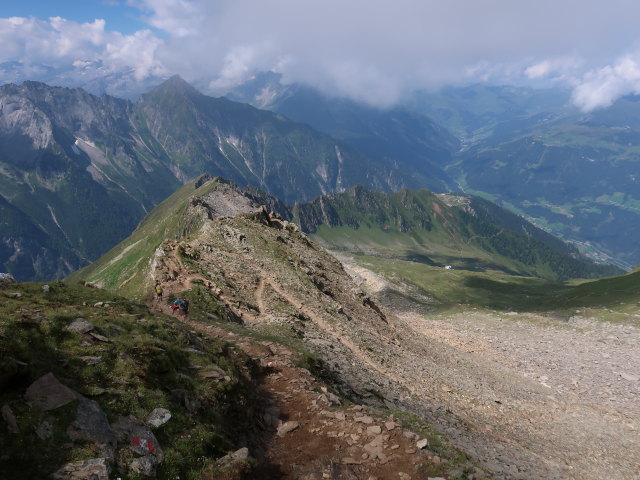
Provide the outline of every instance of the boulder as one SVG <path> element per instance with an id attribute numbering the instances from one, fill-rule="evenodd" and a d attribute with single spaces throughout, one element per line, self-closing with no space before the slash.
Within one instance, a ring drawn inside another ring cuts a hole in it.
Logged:
<path id="1" fill-rule="evenodd" d="M 172 415 L 170 411 L 164 408 L 156 408 L 146 417 L 146 423 L 156 428 L 160 427 L 168 422 Z"/>
<path id="2" fill-rule="evenodd" d="M 68 436 L 73 440 L 87 440 L 93 442 L 100 450 L 102 455 L 107 458 L 111 459 L 114 455 L 116 447 L 116 437 L 109 423 L 106 415 L 102 410 L 97 402 L 88 399 L 78 394 L 80 402 L 75 419 L 67 429 Z"/>
<path id="3" fill-rule="evenodd" d="M 75 332 L 83 334 L 91 331 L 94 329 L 94 325 L 87 321 L 83 318 L 76 318 L 71 324 L 67 326 L 66 330 L 71 332 Z"/>
<path id="4" fill-rule="evenodd" d="M 121 467 L 131 472 L 141 473 L 148 476 L 154 476 L 156 467 L 163 461 L 164 457 L 162 450 L 157 439 L 149 427 L 137 418 L 132 416 L 120 417 L 112 426 L 114 432 L 117 438 L 119 444 L 124 446 L 118 450 L 118 462 Z M 137 457 L 130 461 L 131 455 L 123 450 L 127 450 L 134 453 Z"/>
<path id="5" fill-rule="evenodd" d="M 25 394 L 25 400 L 30 404 L 44 410 L 52 410 L 65 405 L 76 399 L 76 394 L 70 389 L 59 382 L 52 373 L 48 373 L 31 384 L 28 388 Z"/>
<path id="6" fill-rule="evenodd" d="M 367 434 L 372 435 L 376 435 L 381 433 L 381 427 L 377 425 L 367 426 Z"/>
<path id="7" fill-rule="evenodd" d="M 221 458 L 216 461 L 216 464 L 220 466 L 230 466 L 243 461 L 247 460 L 249 456 L 249 452 L 248 448 L 244 447 Z"/>
<path id="8" fill-rule="evenodd" d="M 299 422 L 295 421 L 288 421 L 283 424 L 277 429 L 277 434 L 278 436 L 282 436 L 292 431 L 296 430 L 299 426 Z"/>
<path id="9" fill-rule="evenodd" d="M 429 444 L 428 440 L 426 439 L 421 439 L 416 443 L 416 447 L 419 449 L 423 449 L 427 447 Z"/>

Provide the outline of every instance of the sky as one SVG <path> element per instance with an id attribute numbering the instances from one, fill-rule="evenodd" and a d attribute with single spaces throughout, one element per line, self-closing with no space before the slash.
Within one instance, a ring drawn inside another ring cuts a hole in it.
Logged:
<path id="1" fill-rule="evenodd" d="M 606 107 L 622 95 L 640 92 L 640 3 L 636 0 L 327 0 L 22 0 L 2 3 L 0 10 L 0 62 L 22 62 L 24 80 L 40 63 L 59 68 L 98 62 L 108 71 L 132 69 L 137 80 L 180 74 L 187 81 L 209 82 L 211 89 L 223 90 L 243 82 L 256 72 L 272 70 L 281 73 L 284 82 L 304 82 L 327 93 L 348 97 L 381 106 L 389 106 L 413 89 L 436 89 L 442 85 L 478 83 L 571 87 L 575 104 L 586 111 Z"/>

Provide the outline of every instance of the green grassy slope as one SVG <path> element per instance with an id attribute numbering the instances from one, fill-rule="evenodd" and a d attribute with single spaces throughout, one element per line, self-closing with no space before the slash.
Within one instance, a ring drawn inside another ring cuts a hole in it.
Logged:
<path id="1" fill-rule="evenodd" d="M 185 216 L 190 200 L 205 195 L 215 188 L 216 182 L 208 182 L 196 189 L 197 179 L 184 186 L 160 204 L 144 219 L 133 233 L 125 241 L 121 242 L 92 264 L 70 275 L 67 280 L 71 282 L 87 279 L 107 289 L 117 290 L 122 294 L 132 298 L 142 298 L 143 292 L 148 289 L 147 269 L 156 249 L 166 240 L 185 237 L 199 228 L 204 221 L 203 217 L 196 214 L 192 216 Z"/>
<path id="2" fill-rule="evenodd" d="M 46 478 L 67 462 L 101 457 L 97 446 L 89 440 L 70 440 L 66 429 L 76 417 L 79 400 L 49 411 L 26 404 L 24 397 L 25 391 L 35 380 L 48 373 L 53 373 L 60 382 L 98 404 L 112 425 L 119 417 L 132 415 L 143 421 L 154 408 L 167 408 L 173 414 L 168 422 L 154 432 L 164 453 L 164 461 L 158 466 L 157 479 L 194 479 L 216 459 L 241 446 L 255 429 L 255 391 L 248 381 L 259 368 L 247 357 L 227 343 L 196 334 L 172 318 L 152 314 L 143 306 L 99 289 L 55 282 L 50 284 L 50 292 L 43 292 L 42 284 L 26 283 L 18 284 L 0 283 L 0 404 L 9 407 L 16 418 L 19 433 L 7 433 L 3 422 L 0 438 L 0 477 L 5 479 L 22 478 Z M 68 331 L 67 327 L 78 317 L 92 323 L 99 337 Z M 222 370 L 229 380 L 220 382 L 200 376 L 193 365 Z M 127 455 L 128 448 L 121 450 L 119 445 L 116 456 Z M 52 435 L 38 438 L 47 427 Z"/>
<path id="3" fill-rule="evenodd" d="M 353 258 L 360 265 L 382 276 L 390 283 L 382 294 L 392 304 L 402 309 L 405 304 L 411 309 L 420 308 L 426 314 L 449 314 L 456 311 L 483 310 L 506 312 L 531 313 L 565 321 L 576 315 L 599 321 L 608 321 L 640 326 L 640 276 L 638 272 L 599 280 L 560 282 L 538 278 L 512 275 L 497 271 L 474 272 L 466 270 L 449 270 L 402 259 L 363 255 L 357 255 Z"/>
<path id="4" fill-rule="evenodd" d="M 293 220 L 299 222 L 304 231 L 311 232 L 329 248 L 417 261 L 430 265 L 451 265 L 457 268 L 480 271 L 493 270 L 558 280 L 573 278 L 589 278 L 622 273 L 618 268 L 595 264 L 579 256 L 578 252 L 520 218 L 483 200 L 471 197 L 450 195 L 439 196 L 424 190 L 414 191 L 404 190 L 394 194 L 386 194 L 357 187 L 347 192 L 321 197 L 312 202 L 295 205 Z"/>

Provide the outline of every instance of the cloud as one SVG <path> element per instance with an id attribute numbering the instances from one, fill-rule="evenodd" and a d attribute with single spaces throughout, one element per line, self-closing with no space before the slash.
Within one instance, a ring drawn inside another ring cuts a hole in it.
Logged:
<path id="1" fill-rule="evenodd" d="M 588 111 L 609 106 L 619 97 L 629 94 L 640 94 L 640 53 L 634 57 L 630 56 L 622 57 L 613 64 L 586 73 L 574 90 L 573 95 L 573 102 L 584 111 Z"/>
<path id="2" fill-rule="evenodd" d="M 128 35 L 105 31 L 104 22 L 78 23 L 61 19 L 0 19 L 0 60 L 24 59 L 32 63 L 99 59 L 116 68 L 127 64 L 136 70 L 136 76 L 178 73 L 188 80 L 208 83 L 213 88 L 228 88 L 263 69 L 281 72 L 286 82 L 304 82 L 333 94 L 348 96 L 380 105 L 390 105 L 409 89 L 434 88 L 444 84 L 480 81 L 497 83 L 566 82 L 575 87 L 575 102 L 588 109 L 635 87 L 630 70 L 615 60 L 639 39 L 636 20 L 640 15 L 640 3 L 629 0 L 540 0 L 533 2 L 515 2 L 511 0 L 396 0 L 392 2 L 372 0 L 127 0 L 127 5 L 135 7 L 151 29 Z"/>
<path id="3" fill-rule="evenodd" d="M 176 37 L 183 37 L 198 33 L 201 20 L 206 17 L 206 10 L 204 10 L 208 2 L 198 2 L 187 0 L 129 0 L 128 4 L 141 10 L 144 14 L 143 20 L 155 28 L 165 31 Z"/>
<path id="4" fill-rule="evenodd" d="M 35 65 L 42 64 L 52 67 L 70 66 L 77 62 L 99 61 L 108 68 L 115 69 L 127 67 L 134 70 L 136 78 L 141 78 L 164 71 L 164 67 L 156 60 L 158 50 L 163 42 L 149 30 L 141 30 L 132 35 L 124 35 L 118 32 L 105 32 L 105 20 L 98 19 L 87 23 L 79 23 L 56 17 L 45 20 L 30 18 L 13 17 L 0 19 L 0 44 L 4 45 L 0 52 L 0 62 L 20 60 L 25 66 L 25 74 L 28 74 Z"/>
<path id="5" fill-rule="evenodd" d="M 165 28 L 169 35 L 162 60 L 168 68 L 194 78 L 210 75 L 219 76 L 212 86 L 232 85 L 258 70 L 275 70 L 283 74 L 285 81 L 308 83 L 329 93 L 357 98 L 381 105 L 393 104 L 407 89 L 437 87 L 444 84 L 479 81 L 502 83 L 541 81 L 579 83 L 585 71 L 607 63 L 637 39 L 635 20 L 640 13 L 640 4 L 626 0 L 610 0 L 605 4 L 595 0 L 539 0 L 535 2 L 515 2 L 507 0 L 451 0 L 446 2 L 431 0 L 398 0 L 391 2 L 364 0 L 326 0 L 322 1 L 280 0 L 193 0 L 187 3 L 194 16 L 190 22 L 183 8 L 184 0 L 144 0 L 145 9 L 155 12 L 155 26 Z M 183 52 L 181 59 L 172 52 Z"/>

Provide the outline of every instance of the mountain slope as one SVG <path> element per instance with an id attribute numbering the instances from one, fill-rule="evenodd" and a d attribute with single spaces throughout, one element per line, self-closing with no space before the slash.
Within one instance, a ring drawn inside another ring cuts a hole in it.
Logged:
<path id="1" fill-rule="evenodd" d="M 36 82 L 0 86 L 0 196 L 13 212 L 0 226 L 3 249 L 0 253 L 0 269 L 12 272 L 19 279 L 43 279 L 63 276 L 96 258 L 130 233 L 142 217 L 183 183 L 205 172 L 228 176 L 241 185 L 254 184 L 289 201 L 310 199 L 322 193 L 344 189 L 358 183 L 387 191 L 412 184 L 410 179 L 370 160 L 331 138 L 269 112 L 262 112 L 249 106 L 202 95 L 178 77 L 174 77 L 141 98 L 137 104 L 104 95 L 98 98 L 79 89 L 52 87 Z M 34 227 L 39 232 L 26 241 L 15 222 Z"/>
<path id="2" fill-rule="evenodd" d="M 410 106 L 385 109 L 374 108 L 345 98 L 329 97 L 312 88 L 301 85 L 281 85 L 279 74 L 265 73 L 257 76 L 227 94 L 228 98 L 249 103 L 260 108 L 266 108 L 299 122 L 305 123 L 350 145 L 361 153 L 383 164 L 397 168 L 413 178 L 418 186 L 441 192 L 453 190 L 453 183 L 443 167 L 450 162 L 452 152 L 458 149 L 459 141 L 445 129 L 428 118 L 415 112 Z"/>
<path id="3" fill-rule="evenodd" d="M 180 177 L 188 179 L 206 171 L 227 178 L 241 185 L 252 184 L 288 202 L 311 198 L 322 193 L 342 190 L 362 181 L 373 188 L 388 191 L 408 183 L 408 179 L 393 169 L 358 154 L 346 145 L 318 132 L 307 126 L 293 122 L 278 115 L 226 99 L 209 97 L 200 93 L 178 77 L 174 77 L 141 98 L 136 106 L 152 136 L 157 139 L 172 159 L 172 166 Z"/>
<path id="4" fill-rule="evenodd" d="M 257 351 L 265 363 L 272 361 L 277 340 L 308 348 L 318 357 L 307 364 L 312 370 L 320 364 L 334 391 L 392 411 L 397 423 L 409 411 L 431 421 L 501 478 L 511 478 L 517 464 L 518 478 L 559 478 L 577 472 L 584 478 L 599 478 L 632 471 L 636 450 L 634 430 L 628 428 L 621 440 L 617 421 L 628 422 L 627 409 L 609 409 L 616 423 L 603 437 L 602 405 L 589 403 L 599 395 L 611 396 L 611 392 L 592 389 L 586 378 L 590 371 L 565 359 L 573 354 L 567 341 L 575 325 L 556 320 L 556 313 L 530 315 L 511 309 L 519 303 L 503 303 L 505 310 L 467 309 L 456 300 L 451 310 L 422 317 L 406 297 L 394 312 L 382 306 L 374 296 L 364 290 L 371 283 L 382 295 L 392 293 L 393 282 L 353 282 L 353 265 L 343 265 L 293 225 L 262 209 L 241 212 L 253 208 L 244 191 L 216 179 L 204 179 L 184 188 L 143 222 L 145 229 L 124 242 L 94 266 L 69 278 L 109 283 L 111 289 L 149 300 L 154 308 L 169 312 L 166 302 L 151 301 L 153 282 L 159 279 L 170 299 L 177 296 L 191 300 L 189 326 L 196 331 L 217 332 L 230 326 L 223 318 L 228 311 L 263 343 Z M 411 469 L 408 478 L 429 474 L 484 477 L 464 455 L 456 458 L 463 466 L 437 460 L 440 470 L 432 470 L 440 439 L 429 440 L 426 450 L 403 450 L 409 456 L 428 451 L 425 464 L 417 464 L 398 447 L 396 425 L 379 425 L 357 406 L 344 412 L 335 405 L 329 409 L 330 392 L 316 393 L 304 407 L 294 411 L 298 444 L 292 442 L 285 471 L 325 471 L 317 464 L 338 465 L 356 478 L 368 478 L 370 465 L 386 465 L 388 459 L 395 469 L 377 475 L 382 479 L 397 475 L 399 468 Z M 361 197 L 361 212 L 345 211 L 334 217 L 326 198 L 324 216 L 363 223 L 387 220 L 391 237 L 400 228 L 419 240 L 414 226 L 420 224 L 451 240 L 463 230 L 456 222 L 455 210 L 471 212 L 466 197 L 443 197 L 423 192 L 402 192 L 386 200 L 377 193 L 355 188 L 352 193 Z M 535 278 L 514 277 L 503 274 L 447 271 L 415 262 L 409 262 L 419 271 L 437 271 L 428 289 L 451 283 L 452 276 L 474 281 L 482 302 L 493 292 L 523 300 L 523 291 L 539 290 L 537 300 L 552 297 L 559 286 L 565 293 L 572 287 Z M 548 362 L 559 379 L 552 376 L 558 395 L 550 398 L 549 386 L 540 384 L 546 363 L 531 378 L 521 367 L 521 362 Z M 279 401 L 298 401 L 296 393 L 308 383 L 298 376 L 281 383 L 274 397 Z M 623 335 L 624 326 L 586 331 L 579 327 L 580 346 L 595 347 L 606 330 Z M 516 329 L 536 350 L 516 350 L 514 336 L 509 343 L 492 342 L 494 334 Z M 330 446 L 307 465 L 296 455 L 317 442 Z M 612 441 L 617 455 L 610 463 L 593 459 L 597 451 Z M 270 379 L 282 378 L 291 364 L 280 357 L 270 366 L 275 369 Z M 161 242 L 157 248 L 138 249 L 146 240 L 156 234 Z M 505 344 L 521 355 L 506 363 L 502 361 Z M 635 408 L 627 386 L 621 382 L 615 389 Z M 579 392 L 566 380 L 581 370 Z M 585 358 L 597 359 L 610 346 L 604 344 Z M 226 335 L 244 349 L 247 342 L 235 333 Z M 408 269 L 404 267 L 393 280 L 405 284 Z M 360 432 L 343 426 L 347 417 L 359 424 Z M 599 443 L 583 442 L 585 428 Z M 461 319 L 466 321 L 459 331 L 446 330 Z M 612 383 L 610 370 L 598 385 Z M 325 430 L 311 418 L 320 414 Z M 435 203 L 439 207 L 427 212 L 422 206 Z M 583 392 L 591 390 L 588 403 L 581 400 Z M 136 264 L 142 275 L 127 269 Z M 293 412 L 285 405 L 278 415 Z M 320 207 L 308 220 L 324 213 Z M 628 441 L 632 451 L 618 447 Z M 504 224 L 517 224 L 516 219 L 507 219 Z M 575 306 L 566 315 L 576 316 Z M 561 355 L 544 356 L 550 350 Z M 627 310 L 638 310 L 634 302 Z"/>
<path id="5" fill-rule="evenodd" d="M 477 86 L 449 87 L 437 93 L 417 93 L 411 98 L 415 109 L 438 120 L 461 137 L 463 146 L 446 169 L 464 192 L 483 196 L 517 213 L 576 246 L 592 258 L 630 268 L 640 262 L 640 255 L 636 240 L 638 233 L 637 156 L 640 133 L 638 122 L 640 107 L 637 96 L 629 96 L 619 99 L 609 107 L 585 113 L 570 104 L 569 91 L 506 87 Z"/>
<path id="6" fill-rule="evenodd" d="M 63 275 L 94 258 L 122 238 L 133 228 L 144 213 L 172 191 L 179 184 L 158 158 L 140 153 L 141 146 L 131 134 L 134 128 L 131 122 L 131 103 L 107 97 L 95 97 L 82 91 L 51 87 L 33 82 L 25 82 L 22 86 L 6 85 L 0 88 L 0 193 L 5 203 L 11 205 L 21 224 L 33 224 L 40 233 L 29 241 L 37 241 L 40 248 L 46 248 L 52 257 L 51 262 L 28 261 L 39 256 L 32 249 L 10 248 L 0 259 L 0 265 L 16 274 L 16 278 L 47 278 Z M 0 224 L 0 234 L 5 245 L 21 243 L 17 230 L 21 228 L 17 220 Z"/>
<path id="7" fill-rule="evenodd" d="M 640 262 L 640 251 L 636 239 L 639 234 L 640 198 L 637 193 L 638 146 L 640 142 L 640 132 L 628 127 L 608 126 L 585 122 L 535 131 L 523 137 L 502 142 L 480 144 L 459 155 L 459 161 L 448 171 L 458 177 L 466 192 L 486 192 L 494 202 L 510 207 L 556 234 L 579 245 L 584 251 L 602 259 L 612 259 L 621 266 L 630 267 Z"/>
<path id="8" fill-rule="evenodd" d="M 595 264 L 581 257 L 576 249 L 566 245 L 520 218 L 485 201 L 470 196 L 454 195 L 436 195 L 426 191 L 401 191 L 395 194 L 386 194 L 357 187 L 348 192 L 320 197 L 312 202 L 295 205 L 293 220 L 300 223 L 302 230 L 314 233 L 329 247 L 364 253 L 408 259 L 432 265 L 450 265 L 467 269 L 496 269 L 519 274 L 539 276 L 544 278 L 564 280 L 575 277 L 590 278 L 622 272 L 615 267 Z"/>

